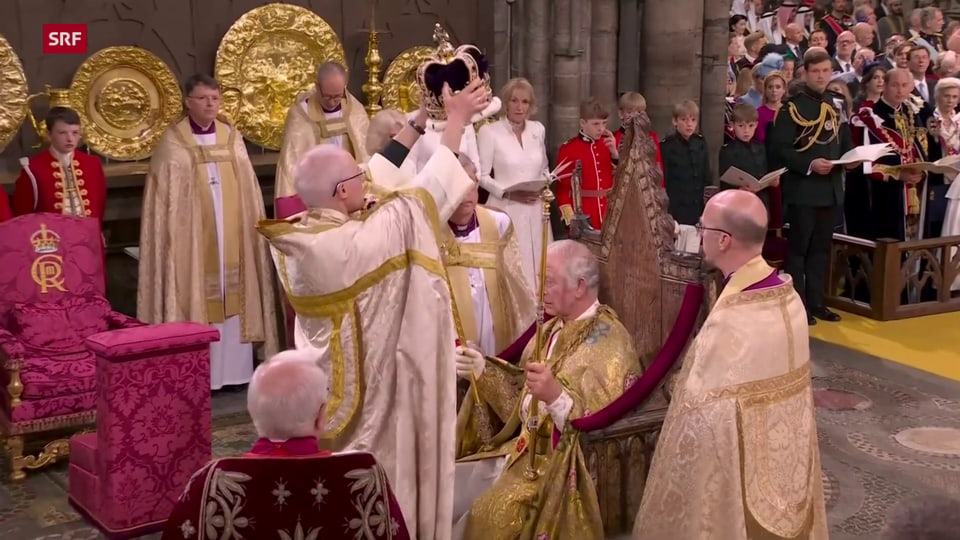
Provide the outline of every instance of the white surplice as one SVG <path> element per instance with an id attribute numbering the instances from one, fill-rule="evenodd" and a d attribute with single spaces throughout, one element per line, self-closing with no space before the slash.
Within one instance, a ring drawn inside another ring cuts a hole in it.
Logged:
<path id="1" fill-rule="evenodd" d="M 500 210 L 508 214 L 513 223 L 519 246 L 524 273 L 533 291 L 540 289 L 538 280 L 542 247 L 543 218 L 541 202 L 525 203 L 504 198 L 505 194 L 515 185 L 540 179 L 549 172 L 545 144 L 545 128 L 540 122 L 527 120 L 519 140 L 507 119 L 502 119 L 480 128 L 477 139 L 480 156 L 480 185 L 491 194 L 485 206 Z M 552 231 L 548 228 L 548 241 L 552 241 Z"/>
<path id="2" fill-rule="evenodd" d="M 425 132 L 412 147 L 407 157 L 400 168 L 404 175 L 411 178 L 420 172 L 441 145 L 441 138 L 446 122 L 428 120 L 425 127 Z M 478 153 L 477 136 L 472 126 L 468 126 L 464 128 L 459 152 L 466 155 L 473 163 L 476 170 L 480 171 L 480 163 Z M 414 119 L 418 113 L 414 112 L 407 115 L 407 119 Z"/>
<path id="3" fill-rule="evenodd" d="M 471 293 L 472 305 L 477 323 L 479 340 L 477 344 L 485 354 L 497 354 L 496 340 L 494 332 L 493 317 L 487 292 L 483 269 L 474 267 L 467 267 L 466 272 L 468 277 Z M 509 217 L 504 213 L 488 209 L 496 221 L 501 241 L 512 223 Z M 481 235 L 479 225 L 465 236 L 456 237 L 457 243 L 481 243 Z M 497 287 L 497 283 L 491 283 L 490 287 Z"/>
<path id="4" fill-rule="evenodd" d="M 343 116 L 343 110 L 342 107 L 332 112 L 323 111 L 327 121 L 339 119 Z M 328 143 L 341 148 L 343 147 L 343 135 L 335 135 L 328 138 Z M 305 99 L 300 104 L 303 111 L 309 115 L 309 101 Z"/>
<path id="5" fill-rule="evenodd" d="M 960 178 L 955 178 L 952 182 L 950 187 L 946 195 L 947 201 L 946 212 L 941 234 L 942 237 L 960 235 Z M 960 290 L 960 275 L 954 281 L 951 286 L 952 291 Z M 951 250 L 951 259 L 956 256 L 956 248 Z"/>
<path id="6" fill-rule="evenodd" d="M 239 314 L 228 318 L 222 323 L 211 324 L 220 332 L 220 340 L 211 344 L 210 357 L 211 389 L 216 390 L 228 385 L 249 384 L 254 368 L 252 343 L 241 343 L 241 318 Z M 226 281 L 224 269 L 223 250 L 223 218 L 224 212 L 221 182 L 217 163 L 206 163 L 217 230 L 218 248 L 220 255 L 220 276 L 221 288 Z M 216 145 L 216 133 L 200 134 L 195 133 L 194 137 L 200 145 Z M 230 231 L 234 234 L 239 234 L 239 231 Z M 232 212 L 240 209 L 231 209 Z"/>

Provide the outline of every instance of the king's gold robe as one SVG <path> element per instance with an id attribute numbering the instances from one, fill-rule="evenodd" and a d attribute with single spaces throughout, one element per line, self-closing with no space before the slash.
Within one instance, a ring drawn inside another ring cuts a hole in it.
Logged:
<path id="1" fill-rule="evenodd" d="M 684 360 L 657 446 L 634 530 L 634 538 L 641 540 L 675 539 L 680 540 L 718 539 L 729 540 L 782 539 L 820 540 L 828 537 L 811 382 L 807 318 L 804 307 L 787 275 L 775 286 L 747 290 L 774 272 L 759 256 L 732 275 Z"/>
<path id="2" fill-rule="evenodd" d="M 273 355 L 278 349 L 275 293 L 267 243 L 256 234 L 255 225 L 266 216 L 259 183 L 240 135 L 229 124 L 215 121 L 216 144 L 200 145 L 194 136 L 186 117 L 167 128 L 154 150 L 145 184 L 140 236 L 137 318 L 149 323 L 188 320 L 218 325 L 233 316 L 240 316 L 240 339 L 242 343 L 264 343 L 264 355 Z M 222 207 L 218 217 L 210 187 L 210 167 L 215 167 L 220 189 Z M 222 219 L 223 239 L 218 239 L 218 219 Z"/>
<path id="3" fill-rule="evenodd" d="M 451 151 L 442 147 L 413 181 L 382 178 L 387 185 L 407 184 L 414 189 L 389 193 L 358 220 L 329 209 L 313 209 L 287 220 L 265 222 L 258 228 L 269 240 L 280 280 L 296 312 L 296 347 L 315 349 L 331 380 L 325 437 L 334 451 L 367 451 L 373 453 L 386 471 L 412 537 L 448 540 L 451 534 L 455 450 L 456 396 L 455 347 L 458 334 L 454 324 L 451 294 L 440 252 L 439 230 L 474 184 Z M 378 154 L 370 161 L 378 175 L 400 175 L 400 170 Z"/>
<path id="4" fill-rule="evenodd" d="M 358 163 L 366 163 L 369 157 L 366 151 L 366 137 L 369 126 L 369 118 L 361 103 L 348 92 L 342 103 L 339 117 L 332 117 L 323 111 L 314 97 L 315 92 L 307 92 L 298 96 L 288 111 L 285 122 L 283 140 L 276 172 L 274 198 L 296 195 L 294 184 L 294 171 L 307 151 L 318 145 L 338 142 L 339 146 L 354 156 Z"/>
<path id="5" fill-rule="evenodd" d="M 546 323 L 541 338 L 546 361 L 565 393 L 556 401 L 569 400 L 564 415 L 541 402 L 538 407 L 537 437 L 533 438 L 526 420 L 531 399 L 525 388 L 523 369 L 496 359 L 488 359 L 486 368 L 477 380 L 478 395 L 483 402 L 482 410 L 495 416 L 502 428 L 491 437 L 484 436 L 481 451 L 461 460 L 461 464 L 490 459 L 506 459 L 504 470 L 489 489 L 474 501 L 467 518 L 464 538 L 470 540 L 506 539 L 603 540 L 604 532 L 596 491 L 580 447 L 580 433 L 570 425 L 570 421 L 601 409 L 618 397 L 641 373 L 641 366 L 629 333 L 608 306 L 594 305 L 593 312 L 567 324 L 556 318 Z M 535 337 L 523 351 L 521 366 L 536 359 Z M 535 443 L 537 480 L 527 480 L 525 475 L 531 466 L 530 448 Z M 563 425 L 556 425 L 555 415 L 563 417 Z M 472 392 L 467 395 L 466 405 L 475 398 Z M 557 444 L 553 444 L 555 427 L 559 434 Z"/>
<path id="6" fill-rule="evenodd" d="M 447 268 L 455 302 L 466 340 L 481 346 L 486 354 L 496 354 L 504 350 L 524 333 L 535 318 L 535 301 L 533 291 L 529 288 L 521 266 L 519 245 L 509 217 L 504 213 L 477 206 L 475 211 L 478 227 L 466 237 L 456 237 L 448 226 L 442 236 L 444 262 Z"/>

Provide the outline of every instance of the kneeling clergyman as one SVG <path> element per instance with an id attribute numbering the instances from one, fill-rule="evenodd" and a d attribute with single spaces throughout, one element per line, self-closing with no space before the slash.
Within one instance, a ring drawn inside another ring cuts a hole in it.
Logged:
<path id="1" fill-rule="evenodd" d="M 760 255 L 767 232 L 767 215 L 762 202 L 752 192 L 722 191 L 709 200 L 698 225 L 705 261 L 724 273 L 728 279 L 712 310 L 683 361 L 651 467 L 633 535 L 638 540 L 718 538 L 725 540 L 776 538 L 815 540 L 828 538 L 812 390 L 806 311 L 788 276 L 781 277 Z"/>
<path id="2" fill-rule="evenodd" d="M 333 451 L 365 451 L 373 453 L 386 471 L 412 537 L 447 540 L 451 535 L 454 479 L 456 394 L 455 349 L 458 336 L 453 317 L 452 298 L 440 254 L 439 234 L 443 225 L 474 185 L 453 154 L 471 117 L 490 101 L 479 78 L 455 95 L 444 85 L 443 100 L 449 117 L 442 146 L 411 183 L 383 154 L 374 155 L 369 165 L 374 181 L 385 187 L 408 185 L 411 189 L 396 191 L 381 198 L 374 207 L 355 218 L 350 216 L 364 209 L 364 172 L 349 153 L 328 144 L 310 150 L 296 170 L 296 191 L 308 210 L 289 219 L 264 222 L 257 228 L 269 240 L 280 280 L 296 313 L 296 348 L 313 348 L 331 379 L 331 394 L 327 408 L 326 443 Z M 417 139 L 417 128 L 407 124 L 394 140 L 409 149 Z"/>
<path id="3" fill-rule="evenodd" d="M 168 127 L 153 153 L 145 186 L 140 241 L 138 299 L 138 318 L 150 323 L 186 320 L 212 324 L 220 331 L 220 341 L 211 345 L 211 389 L 249 383 L 254 367 L 254 344 L 262 344 L 265 358 L 274 355 L 278 346 L 273 282 L 268 247 L 254 228 L 265 216 L 263 197 L 241 135 L 233 127 L 217 119 L 220 105 L 219 82 L 206 75 L 194 75 L 183 85 L 188 116 Z"/>
<path id="4" fill-rule="evenodd" d="M 369 157 L 366 151 L 366 138 L 370 121 L 362 105 L 347 89 L 348 75 L 345 66 L 333 61 L 324 63 L 318 68 L 314 91 L 299 95 L 289 110 L 285 122 L 283 140 L 275 178 L 275 198 L 295 196 L 294 179 L 295 169 L 307 151 L 319 144 L 330 144 L 342 149 L 352 155 L 358 163 L 365 163 Z"/>
<path id="5" fill-rule="evenodd" d="M 479 187 L 470 191 L 448 221 L 449 226 L 441 236 L 443 247 L 442 251 L 456 305 L 466 340 L 485 354 L 496 354 L 504 350 L 523 334 L 535 318 L 534 296 L 524 276 L 520 259 L 519 245 L 508 214 L 478 205 Z M 459 161 L 469 176 L 476 181 L 476 170 L 469 158 L 460 153 Z"/>
<path id="6" fill-rule="evenodd" d="M 544 325 L 540 347 L 533 340 L 525 347 L 519 367 L 492 357 L 485 358 L 471 348 L 458 348 L 457 375 L 475 380 L 482 406 L 473 411 L 487 417 L 479 431 L 482 447 L 458 462 L 455 517 L 459 517 L 454 536 L 477 540 L 493 538 L 571 540 L 603 540 L 604 533 L 595 486 L 587 469 L 579 442 L 579 432 L 571 427 L 570 421 L 601 409 L 618 397 L 642 372 L 630 335 L 610 308 L 598 303 L 599 264 L 587 247 L 572 240 L 562 240 L 548 246 L 544 296 L 545 311 L 555 317 Z M 533 398 L 538 400 L 537 428 L 531 434 L 528 419 Z M 537 362 L 536 349 L 544 350 L 545 362 Z M 528 471 L 535 466 L 536 479 L 527 478 Z"/>

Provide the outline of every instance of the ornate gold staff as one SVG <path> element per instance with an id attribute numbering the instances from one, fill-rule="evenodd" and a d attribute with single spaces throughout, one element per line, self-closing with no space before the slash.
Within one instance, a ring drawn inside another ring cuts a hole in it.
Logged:
<path id="1" fill-rule="evenodd" d="M 535 362 L 540 363 L 545 363 L 546 358 L 546 345 L 543 339 L 543 329 L 545 316 L 544 299 L 545 281 L 547 261 L 547 248 L 549 240 L 550 226 L 550 204 L 555 198 L 550 186 L 555 181 L 560 178 L 560 174 L 570 166 L 569 162 L 562 162 L 549 175 L 540 195 L 542 206 L 542 229 L 541 242 L 542 248 L 539 264 L 538 295 L 536 315 Z M 538 473 L 536 465 L 537 441 L 539 422 L 539 400 L 532 397 L 528 412 L 527 427 L 529 434 L 529 442 L 530 462 L 524 474 L 525 479 L 532 481 L 537 479 Z"/>

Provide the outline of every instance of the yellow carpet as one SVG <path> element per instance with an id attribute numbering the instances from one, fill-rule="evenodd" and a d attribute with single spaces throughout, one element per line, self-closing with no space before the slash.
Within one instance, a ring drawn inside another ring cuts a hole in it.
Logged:
<path id="1" fill-rule="evenodd" d="M 960 382 L 960 312 L 949 313 L 896 321 L 881 322 L 847 313 L 840 313 L 843 318 L 839 323 L 820 322 L 809 329 L 811 337 L 905 365 Z"/>

